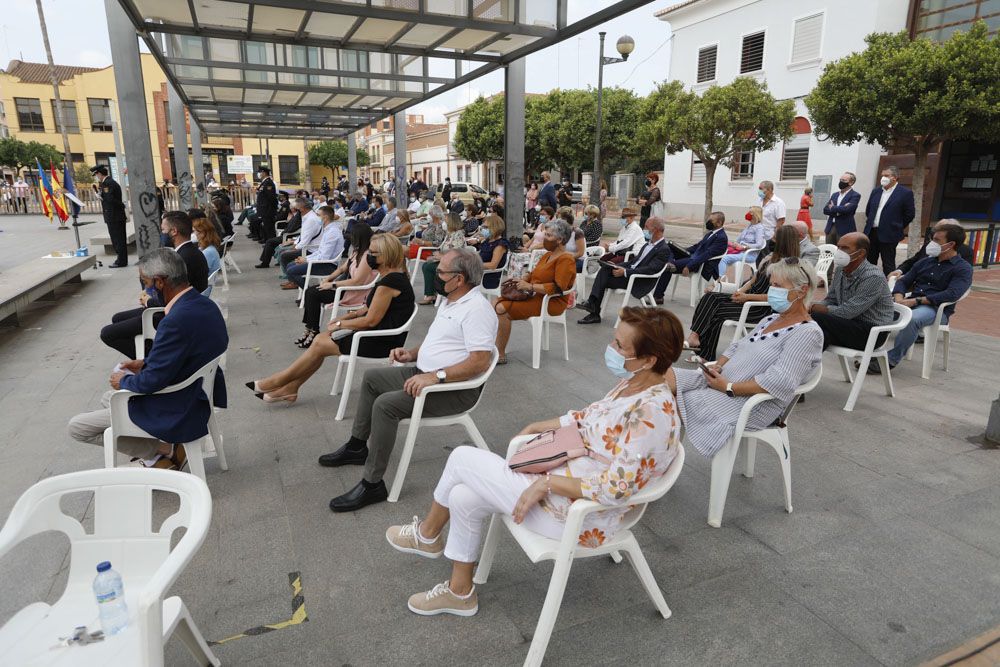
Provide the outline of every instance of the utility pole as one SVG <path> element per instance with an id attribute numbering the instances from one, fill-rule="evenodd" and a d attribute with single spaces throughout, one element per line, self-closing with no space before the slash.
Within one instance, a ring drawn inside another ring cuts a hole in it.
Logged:
<path id="1" fill-rule="evenodd" d="M 600 148 L 602 125 L 603 74 L 604 65 L 625 62 L 634 49 L 634 40 L 627 35 L 620 37 L 615 47 L 622 57 L 604 57 L 604 47 L 606 32 L 602 31 L 599 34 L 599 72 L 597 92 L 597 112 L 595 132 L 594 166 L 590 192 L 590 204 L 600 205 L 601 152 Z"/>
<path id="2" fill-rule="evenodd" d="M 67 129 L 64 120 L 64 112 L 59 89 L 59 85 L 49 41 L 44 13 L 41 0 L 36 0 L 36 5 L 44 46 L 46 53 L 56 106 L 55 114 L 56 120 L 61 132 L 63 143 L 65 164 L 71 169 L 73 164 Z M 80 241 L 78 227 L 74 219 L 74 230 L 76 237 L 76 247 L 80 248 Z M 59 229 L 64 230 L 68 229 L 64 220 L 60 220 Z"/>

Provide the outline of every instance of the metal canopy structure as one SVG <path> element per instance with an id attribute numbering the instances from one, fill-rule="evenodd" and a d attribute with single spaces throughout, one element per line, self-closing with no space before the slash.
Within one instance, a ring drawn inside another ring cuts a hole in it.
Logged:
<path id="1" fill-rule="evenodd" d="M 573 36 L 652 1 L 622 0 L 567 26 L 567 0 L 186 0 L 118 0 L 200 128 L 208 135 L 307 138 L 342 136 L 505 66 L 529 54 Z"/>

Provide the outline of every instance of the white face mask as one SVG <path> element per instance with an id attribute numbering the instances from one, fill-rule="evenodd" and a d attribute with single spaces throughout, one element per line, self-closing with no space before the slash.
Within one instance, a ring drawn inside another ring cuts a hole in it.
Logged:
<path id="1" fill-rule="evenodd" d="M 942 246 L 938 242 L 931 240 L 927 245 L 925 251 L 928 257 L 937 257 L 941 254 L 942 250 Z"/>
<path id="2" fill-rule="evenodd" d="M 851 255 L 844 251 L 838 248 L 834 253 L 833 260 L 834 265 L 842 268 L 850 264 L 851 260 Z"/>
<path id="3" fill-rule="evenodd" d="M 884 188 L 888 188 L 892 180 L 888 177 L 883 176 L 880 181 L 881 186 Z"/>
<path id="4" fill-rule="evenodd" d="M 192 232 L 191 237 L 191 241 L 196 244 L 198 243 L 198 237 L 197 232 L 193 231 Z"/>

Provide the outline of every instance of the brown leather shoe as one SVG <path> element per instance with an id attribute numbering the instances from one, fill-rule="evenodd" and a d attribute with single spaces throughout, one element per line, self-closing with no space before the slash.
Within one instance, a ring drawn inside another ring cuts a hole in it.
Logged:
<path id="1" fill-rule="evenodd" d="M 298 289 L 298 285 L 290 281 L 286 281 L 286 282 L 281 284 L 280 287 L 283 290 L 287 290 Z"/>
<path id="2" fill-rule="evenodd" d="M 182 470 L 187 463 L 187 459 L 186 450 L 183 444 L 175 444 L 173 456 L 169 460 L 176 466 L 175 470 Z"/>

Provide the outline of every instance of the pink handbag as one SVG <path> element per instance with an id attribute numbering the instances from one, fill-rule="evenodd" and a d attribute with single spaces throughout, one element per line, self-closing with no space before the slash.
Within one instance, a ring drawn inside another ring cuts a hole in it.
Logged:
<path id="1" fill-rule="evenodd" d="M 587 456 L 609 464 L 609 459 L 596 453 L 585 445 L 575 424 L 544 432 L 539 434 L 523 445 L 511 458 L 508 463 L 511 470 L 522 473 L 535 474 L 545 473 L 562 465 L 572 459 Z"/>

